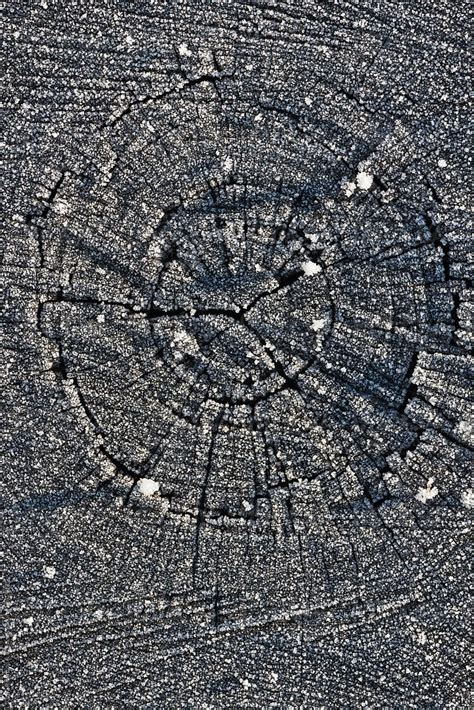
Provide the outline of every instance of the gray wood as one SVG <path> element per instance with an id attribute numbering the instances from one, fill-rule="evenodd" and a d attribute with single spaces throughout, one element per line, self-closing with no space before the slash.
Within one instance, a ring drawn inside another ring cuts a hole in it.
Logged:
<path id="1" fill-rule="evenodd" d="M 4 14 L 5 200 L 4 437 L 3 456 L 6 546 L 6 706 L 13 708 L 468 708 L 468 531 L 473 498 L 468 475 L 472 459 L 470 194 L 468 4 L 456 2 L 243 2 L 25 0 L 8 4 Z"/>

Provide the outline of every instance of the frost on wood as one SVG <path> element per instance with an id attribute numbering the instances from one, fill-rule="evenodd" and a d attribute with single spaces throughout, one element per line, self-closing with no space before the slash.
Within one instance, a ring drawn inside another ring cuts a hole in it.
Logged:
<path id="1" fill-rule="evenodd" d="M 6 118 L 8 240 L 4 262 L 7 435 L 4 458 L 9 580 L 6 588 L 8 706 L 170 708 L 467 707 L 467 540 L 472 503 L 472 327 L 467 110 L 467 19 L 462 4 L 395 3 L 155 2 L 79 3 L 9 4 Z"/>

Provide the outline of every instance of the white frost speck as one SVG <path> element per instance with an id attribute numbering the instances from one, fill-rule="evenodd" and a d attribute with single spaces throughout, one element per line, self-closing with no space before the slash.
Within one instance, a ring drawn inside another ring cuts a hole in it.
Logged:
<path id="1" fill-rule="evenodd" d="M 231 172 L 233 168 L 233 162 L 231 157 L 229 156 L 227 156 L 224 161 L 223 167 L 226 172 Z"/>
<path id="2" fill-rule="evenodd" d="M 430 500 L 434 498 L 438 495 L 438 490 L 434 483 L 434 478 L 429 478 L 429 479 L 425 488 L 420 487 L 416 495 L 416 499 L 423 503 L 427 503 Z"/>
<path id="3" fill-rule="evenodd" d="M 160 487 L 158 482 L 152 479 L 144 478 L 140 478 L 137 484 L 138 491 L 145 496 L 151 496 L 158 491 Z"/>
<path id="4" fill-rule="evenodd" d="M 342 185 L 344 192 L 347 197 L 351 197 L 353 193 L 354 193 L 356 189 L 356 185 L 354 182 L 348 181 L 344 181 Z"/>
<path id="5" fill-rule="evenodd" d="M 62 200 L 58 199 L 53 205 L 53 211 L 58 214 L 63 215 L 67 214 L 69 209 L 69 207 L 68 203 L 64 200 Z"/>
<path id="6" fill-rule="evenodd" d="M 438 160 L 438 166 L 441 168 L 446 168 L 447 166 L 447 161 L 444 159 L 442 158 Z"/>
<path id="7" fill-rule="evenodd" d="M 472 422 L 465 420 L 461 420 L 458 424 L 456 428 L 458 433 L 461 437 L 465 438 L 470 441 L 473 436 L 473 426 Z"/>
<path id="8" fill-rule="evenodd" d="M 323 328 L 326 322 L 327 321 L 323 318 L 324 319 L 316 319 L 312 321 L 311 329 L 316 332 L 317 332 Z"/>
<path id="9" fill-rule="evenodd" d="M 307 96 L 306 96 L 304 100 L 306 105 L 311 106 L 312 104 L 313 103 L 311 98 Z"/>
<path id="10" fill-rule="evenodd" d="M 472 489 L 468 489 L 461 494 L 461 501 L 463 505 L 464 506 L 469 509 L 472 509 L 474 506 L 474 492 Z"/>
<path id="11" fill-rule="evenodd" d="M 56 568 L 53 566 L 45 566 L 43 569 L 43 577 L 47 579 L 53 579 L 56 574 Z"/>
<path id="12" fill-rule="evenodd" d="M 321 272 L 322 269 L 321 266 L 309 260 L 300 265 L 303 271 L 306 276 L 312 276 L 317 274 Z"/>
<path id="13" fill-rule="evenodd" d="M 192 53 L 189 49 L 186 43 L 182 43 L 178 48 L 178 51 L 180 55 L 181 56 L 191 57 Z"/>
<path id="14" fill-rule="evenodd" d="M 95 619 L 100 620 L 103 618 L 104 614 L 105 613 L 101 610 L 99 609 L 95 611 L 94 611 L 93 615 Z"/>
<path id="15" fill-rule="evenodd" d="M 249 512 L 253 509 L 253 505 L 247 501 L 243 501 L 242 505 L 245 511 Z"/>
<path id="16" fill-rule="evenodd" d="M 34 622 L 34 618 L 31 616 L 24 619 L 23 620 L 24 624 L 30 627 L 32 627 L 32 626 Z"/>
<path id="17" fill-rule="evenodd" d="M 103 314 L 99 314 L 96 319 L 98 323 L 104 323 L 105 321 L 105 315 Z"/>
<path id="18" fill-rule="evenodd" d="M 373 183 L 373 176 L 365 171 L 362 171 L 357 174 L 356 181 L 357 185 L 360 189 L 365 191 L 370 189 Z"/>
<path id="19" fill-rule="evenodd" d="M 173 337 L 173 341 L 174 345 L 178 348 L 178 352 L 182 351 L 189 354 L 195 354 L 199 352 L 199 346 L 196 340 L 193 335 L 185 331 L 180 329 L 175 332 Z"/>

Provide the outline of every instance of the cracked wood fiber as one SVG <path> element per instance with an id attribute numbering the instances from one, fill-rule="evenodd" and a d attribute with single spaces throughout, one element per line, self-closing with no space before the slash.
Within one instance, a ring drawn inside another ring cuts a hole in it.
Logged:
<path id="1" fill-rule="evenodd" d="M 468 534 L 472 492 L 471 301 L 468 3 L 435 0 L 384 1 L 167 0 L 13 0 L 4 10 L 4 208 L 6 231 L 2 278 L 5 288 L 3 332 L 5 429 L 2 457 L 6 562 L 4 667 L 8 708 L 468 708 Z"/>

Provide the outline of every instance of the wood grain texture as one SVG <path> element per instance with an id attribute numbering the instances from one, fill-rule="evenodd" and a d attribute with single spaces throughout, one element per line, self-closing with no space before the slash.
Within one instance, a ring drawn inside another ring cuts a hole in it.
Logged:
<path id="1" fill-rule="evenodd" d="M 6 706 L 13 708 L 437 708 L 468 708 L 468 537 L 473 497 L 469 475 L 472 464 L 472 266 L 470 198 L 468 10 L 459 2 L 329 2 L 112 0 L 9 2 L 4 14 L 5 101 L 5 254 L 2 271 L 5 293 L 3 326 L 5 429 L 2 459 L 6 541 L 5 640 Z"/>

